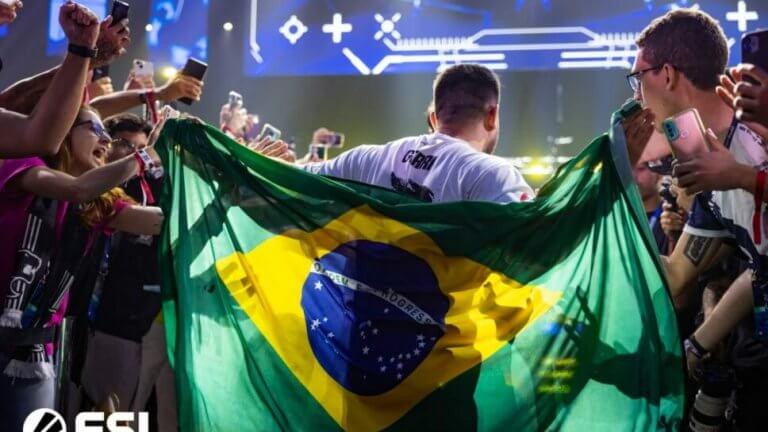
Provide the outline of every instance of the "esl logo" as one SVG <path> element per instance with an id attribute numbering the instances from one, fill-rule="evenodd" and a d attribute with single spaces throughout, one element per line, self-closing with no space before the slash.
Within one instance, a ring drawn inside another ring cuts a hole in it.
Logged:
<path id="1" fill-rule="evenodd" d="M 82 412 L 77 415 L 75 422 L 75 432 L 149 432 L 148 412 L 139 412 L 137 430 L 123 424 L 134 421 L 134 412 L 116 412 L 107 417 L 105 426 L 105 414 L 102 412 Z M 23 428 L 23 432 L 67 432 L 66 423 L 60 414 L 55 411 L 48 409 L 39 409 L 29 414 L 24 423 Z"/>

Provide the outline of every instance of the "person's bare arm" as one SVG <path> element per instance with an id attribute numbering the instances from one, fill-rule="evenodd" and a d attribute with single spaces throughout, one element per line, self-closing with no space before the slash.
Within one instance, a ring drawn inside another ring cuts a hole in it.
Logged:
<path id="1" fill-rule="evenodd" d="M 108 227 L 121 231 L 138 235 L 159 235 L 164 218 L 161 208 L 136 205 L 131 205 L 122 210 L 110 223 Z"/>
<path id="2" fill-rule="evenodd" d="M 0 111 L 0 128 L 3 132 L 0 136 L 0 155 L 7 158 L 55 154 L 72 125 L 78 112 L 88 72 L 89 59 L 68 54 L 59 70 L 55 73 L 49 87 L 30 116 L 6 111 Z M 95 15 L 81 6 L 68 2 L 60 8 L 60 22 L 70 43 L 93 48 L 98 37 L 99 25 Z"/>
<path id="3" fill-rule="evenodd" d="M 747 271 L 734 281 L 714 308 L 705 321 L 694 334 L 695 339 L 709 352 L 719 343 L 735 328 L 742 319 L 748 316 L 753 307 L 753 300 L 751 271 Z"/>
<path id="4" fill-rule="evenodd" d="M 127 90 L 113 93 L 96 98 L 91 101 L 91 105 L 98 110 L 102 117 L 105 118 L 126 111 L 142 104 L 141 96 L 147 90 Z M 171 102 L 184 97 L 188 97 L 194 100 L 199 100 L 202 93 L 203 82 L 191 77 L 182 75 L 177 75 L 164 85 L 155 91 L 158 100 L 165 102 Z"/>
<path id="5" fill-rule="evenodd" d="M 136 158 L 132 155 L 122 159 L 98 168 L 93 169 L 78 177 L 74 177 L 66 173 L 46 167 L 34 167 L 23 173 L 11 182 L 10 187 L 18 189 L 38 196 L 77 203 L 81 203 L 91 201 L 107 191 L 130 179 L 137 174 L 138 164 Z"/>
<path id="6" fill-rule="evenodd" d="M 732 253 L 732 248 L 724 243 L 722 238 L 701 237 L 684 232 L 678 242 L 677 246 L 669 257 L 661 257 L 666 271 L 672 297 L 676 297 L 681 294 L 689 283 L 724 257 Z"/>

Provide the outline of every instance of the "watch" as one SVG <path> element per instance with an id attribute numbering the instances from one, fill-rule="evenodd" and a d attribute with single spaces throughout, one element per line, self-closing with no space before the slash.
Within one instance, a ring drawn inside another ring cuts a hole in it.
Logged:
<path id="1" fill-rule="evenodd" d="M 89 48 L 85 46 L 73 44 L 70 43 L 68 46 L 68 52 L 77 56 L 85 58 L 96 58 L 98 54 L 98 48 Z"/>

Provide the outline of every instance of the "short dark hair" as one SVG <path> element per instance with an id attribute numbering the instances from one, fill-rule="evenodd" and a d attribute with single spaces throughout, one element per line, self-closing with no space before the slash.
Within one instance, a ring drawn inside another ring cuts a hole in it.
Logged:
<path id="1" fill-rule="evenodd" d="M 441 123 L 452 124 L 459 124 L 482 117 L 487 111 L 490 105 L 494 105 L 498 103 L 500 95 L 500 83 L 497 75 L 487 67 L 475 64 L 459 64 L 447 68 L 436 77 L 433 86 L 433 105 L 436 114 Z"/>
<path id="2" fill-rule="evenodd" d="M 670 64 L 684 74 L 694 86 L 702 90 L 713 90 L 719 83 L 719 77 L 725 69 L 729 58 L 729 52 L 726 38 L 722 28 L 711 16 L 701 11 L 688 8 L 682 8 L 670 12 L 654 20 L 639 36 L 636 42 L 639 48 L 643 49 L 645 58 L 653 67 Z"/>
<path id="3" fill-rule="evenodd" d="M 133 114 L 126 113 L 124 114 L 119 114 L 111 117 L 105 120 L 104 125 L 108 133 L 113 136 L 121 132 L 137 133 L 141 132 L 148 136 L 152 132 L 152 127 L 150 123 Z"/>

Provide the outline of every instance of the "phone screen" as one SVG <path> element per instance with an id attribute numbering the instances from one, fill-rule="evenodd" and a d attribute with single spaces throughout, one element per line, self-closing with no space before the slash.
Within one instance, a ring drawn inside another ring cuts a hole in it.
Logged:
<path id="1" fill-rule="evenodd" d="M 117 0 L 113 2 L 112 10 L 110 14 L 113 18 L 113 23 L 109 26 L 115 26 L 121 21 L 128 18 L 128 14 L 130 5 L 124 2 Z"/>
<path id="2" fill-rule="evenodd" d="M 765 71 L 768 71 L 768 30 L 761 30 L 745 34 L 742 38 L 742 63 L 749 63 L 759 67 Z M 753 84 L 759 84 L 750 77 L 745 77 L 745 80 Z"/>

